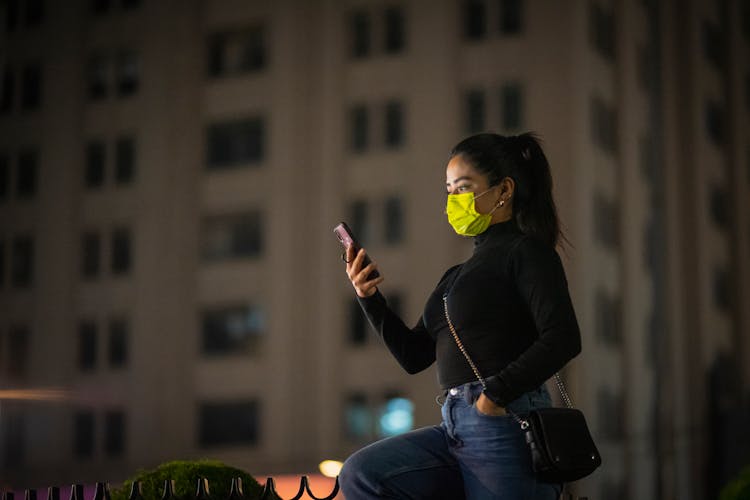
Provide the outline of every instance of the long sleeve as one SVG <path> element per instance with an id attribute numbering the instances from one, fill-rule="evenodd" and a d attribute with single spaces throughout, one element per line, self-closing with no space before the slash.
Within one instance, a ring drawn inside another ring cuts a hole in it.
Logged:
<path id="1" fill-rule="evenodd" d="M 391 311 L 384 296 L 378 291 L 371 296 L 366 298 L 357 297 L 360 304 L 370 323 L 384 342 L 392 354 L 403 368 L 410 374 L 418 373 L 428 367 L 436 360 L 435 347 L 435 341 L 428 333 L 422 317 L 414 328 L 407 327 L 399 317 Z"/>
<path id="2" fill-rule="evenodd" d="M 570 297 L 562 263 L 554 249 L 530 238 L 524 238 L 523 242 L 509 258 L 509 275 L 515 279 L 518 292 L 528 308 L 539 336 L 528 349 L 499 372 L 487 378 L 486 395 L 498 405 L 505 406 L 524 393 L 541 385 L 581 351 L 580 332 Z"/>

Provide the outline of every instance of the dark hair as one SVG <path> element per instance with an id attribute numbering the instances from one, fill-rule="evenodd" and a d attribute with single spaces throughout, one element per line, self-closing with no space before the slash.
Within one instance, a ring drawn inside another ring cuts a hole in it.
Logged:
<path id="1" fill-rule="evenodd" d="M 450 152 L 450 158 L 460 156 L 472 166 L 488 177 L 490 187 L 499 184 L 504 178 L 509 177 L 515 181 L 515 189 L 512 203 L 514 219 L 521 231 L 554 247 L 564 238 L 561 232 L 555 204 L 552 195 L 552 179 L 548 162 L 540 144 L 540 140 L 532 133 L 528 132 L 517 136 L 506 136 L 490 133 L 483 133 L 468 137 L 457 144 Z"/>

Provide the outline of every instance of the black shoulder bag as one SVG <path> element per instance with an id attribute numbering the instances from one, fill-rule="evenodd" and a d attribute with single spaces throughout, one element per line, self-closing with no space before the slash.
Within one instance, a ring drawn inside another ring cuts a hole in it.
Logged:
<path id="1" fill-rule="evenodd" d="M 595 445 L 582 412 L 572 407 L 570 399 L 557 372 L 555 379 L 567 408 L 548 408 L 534 409 L 523 419 L 509 409 L 505 409 L 524 431 L 526 441 L 530 449 L 533 469 L 540 481 L 550 483 L 561 483 L 575 481 L 590 474 L 601 465 L 601 457 Z M 454 340 L 471 367 L 475 375 L 486 390 L 486 383 L 462 343 L 449 317 L 446 292 L 443 297 L 445 316 Z"/>

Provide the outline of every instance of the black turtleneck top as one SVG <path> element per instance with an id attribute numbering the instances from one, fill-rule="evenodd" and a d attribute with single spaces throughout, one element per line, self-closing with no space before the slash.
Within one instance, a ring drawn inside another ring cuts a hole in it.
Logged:
<path id="1" fill-rule="evenodd" d="M 554 248 L 520 232 L 514 220 L 491 225 L 485 232 L 475 237 L 473 255 L 462 264 L 452 267 L 445 273 L 428 299 L 421 317 L 414 328 L 409 328 L 389 308 L 383 295 L 378 291 L 370 297 L 358 299 L 368 319 L 402 367 L 409 373 L 421 372 L 437 360 L 438 379 L 441 387 L 446 389 L 477 380 L 474 373 L 455 343 L 444 315 L 443 295 L 447 293 L 448 312 L 460 338 L 487 384 L 485 394 L 494 402 L 503 407 L 523 394 L 540 386 L 580 352 L 580 334 L 561 261 Z"/>

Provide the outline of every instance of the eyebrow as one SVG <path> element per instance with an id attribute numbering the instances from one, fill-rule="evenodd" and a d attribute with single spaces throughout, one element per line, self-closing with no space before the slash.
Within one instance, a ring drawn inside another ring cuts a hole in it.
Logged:
<path id="1" fill-rule="evenodd" d="M 446 182 L 446 186 L 449 186 L 463 180 L 474 180 L 469 176 L 462 176 L 455 179 L 451 182 Z"/>

